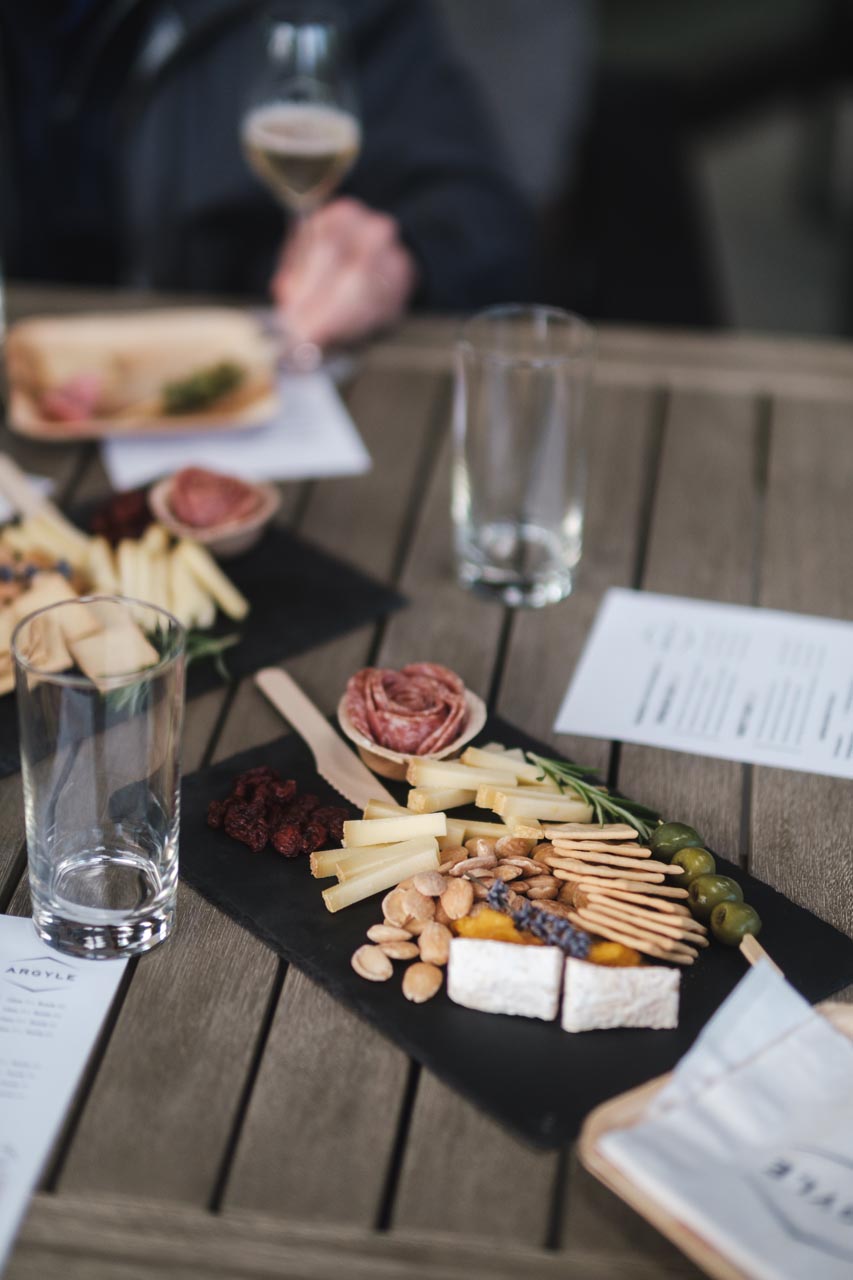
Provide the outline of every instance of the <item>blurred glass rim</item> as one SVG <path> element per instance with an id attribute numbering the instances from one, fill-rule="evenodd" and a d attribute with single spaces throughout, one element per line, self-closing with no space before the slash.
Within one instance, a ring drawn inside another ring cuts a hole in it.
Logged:
<path id="1" fill-rule="evenodd" d="M 275 42 L 275 33 L 279 30 L 285 31 L 289 29 L 293 33 L 310 28 L 326 29 L 338 42 L 346 46 L 347 40 L 348 24 L 346 14 L 340 5 L 331 0 L 317 3 L 281 0 L 276 0 L 261 9 L 261 19 L 271 41 Z"/>
<path id="2" fill-rule="evenodd" d="M 581 316 L 557 307 L 541 304 L 508 303 L 494 305 L 470 316 L 462 325 L 456 344 L 458 354 L 501 365 L 534 368 L 548 368 L 594 360 L 598 338 L 595 328 Z M 525 344 L 517 347 L 506 343 L 504 337 L 513 321 L 517 326 L 516 333 L 524 334 Z M 558 331 L 569 345 L 563 350 L 548 349 L 547 345 Z M 545 338 L 542 351 L 536 352 L 536 343 Z"/>
<path id="3" fill-rule="evenodd" d="M 174 615 L 161 607 L 133 597 L 100 594 L 84 596 L 47 605 L 27 615 L 18 622 L 11 636 L 10 649 L 15 664 L 23 671 L 33 675 L 43 682 L 65 687 L 103 692 L 121 688 L 144 679 L 149 680 L 162 674 L 186 653 L 186 630 Z M 48 672 L 33 663 L 20 652 L 18 645 L 23 629 L 39 618 L 70 606 L 94 604 L 104 603 L 145 610 L 164 620 L 174 631 L 174 639 L 171 651 L 164 654 L 157 663 L 115 676 L 102 677 L 96 682 L 86 676 L 70 675 L 63 672 Z"/>

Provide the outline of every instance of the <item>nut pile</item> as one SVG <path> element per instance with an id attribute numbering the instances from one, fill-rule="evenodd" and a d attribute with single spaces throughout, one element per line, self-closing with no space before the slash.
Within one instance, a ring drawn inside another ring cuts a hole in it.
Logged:
<path id="1" fill-rule="evenodd" d="M 225 799 L 210 801 L 206 821 L 212 829 L 223 829 L 228 836 L 246 845 L 254 852 L 259 852 L 271 844 L 276 851 L 286 857 L 309 854 L 323 847 L 328 840 L 341 840 L 344 822 L 350 815 L 345 808 L 321 805 L 319 798 L 311 793 L 299 793 L 295 780 L 282 778 L 278 772 L 268 766 L 258 766 L 236 776 Z"/>
<path id="2" fill-rule="evenodd" d="M 443 860 L 437 871 L 425 872 L 403 881 L 382 900 L 383 921 L 367 929 L 368 942 L 357 949 L 351 960 L 356 973 L 370 981 L 386 981 L 393 976 L 393 961 L 416 961 L 407 968 L 403 977 L 403 995 L 413 1003 L 423 1003 L 440 991 L 455 923 L 487 909 L 486 900 L 493 885 L 500 883 L 507 885 L 507 901 L 520 906 L 525 899 L 556 915 L 568 917 L 572 908 L 558 901 L 561 884 L 541 858 L 554 851 L 550 842 L 533 847 L 532 840 L 508 836 L 497 839 L 474 838 L 464 845 L 443 849 Z"/>

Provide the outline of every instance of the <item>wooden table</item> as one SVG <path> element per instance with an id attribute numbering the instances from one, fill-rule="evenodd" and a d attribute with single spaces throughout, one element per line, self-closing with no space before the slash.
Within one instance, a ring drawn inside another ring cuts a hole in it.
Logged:
<path id="1" fill-rule="evenodd" d="M 23 1229 L 8 1275 L 15 1280 L 202 1280 L 257 1277 L 506 1277 L 653 1280 L 698 1274 L 675 1250 L 581 1171 L 570 1151 L 550 1155 L 528 1149 L 436 1080 L 183 884 L 177 935 L 133 968 Z M 318 705 L 331 712 L 348 674 L 368 662 L 396 665 L 425 657 L 451 665 L 504 716 L 544 739 L 605 587 L 616 584 L 848 618 L 853 615 L 853 352 L 843 344 L 604 331 L 594 398 L 586 549 L 576 594 L 557 608 L 513 614 L 460 593 L 452 581 L 448 527 L 449 322 L 418 320 L 367 350 L 346 397 L 375 462 L 368 477 L 284 486 L 283 519 L 305 537 L 402 588 L 411 607 L 286 664 Z M 844 782 L 605 742 L 555 738 L 555 746 L 606 772 L 629 793 L 664 811 L 689 816 L 715 847 L 843 929 L 853 931 L 850 787 Z M 248 681 L 189 704 L 183 765 L 187 771 L 281 735 L 282 725 Z M 37 447 L 7 436 L 3 442 L 28 469 L 54 475 L 63 500 L 89 499 L 107 489 L 95 447 Z M 19 778 L 0 782 L 0 908 L 15 913 L 28 911 Z M 92 296 L 16 290 L 10 299 L 13 313 L 91 305 Z"/>

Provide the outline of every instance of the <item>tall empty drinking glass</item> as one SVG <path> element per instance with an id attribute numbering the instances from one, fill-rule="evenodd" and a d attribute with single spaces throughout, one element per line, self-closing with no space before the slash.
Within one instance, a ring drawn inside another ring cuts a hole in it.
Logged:
<path id="1" fill-rule="evenodd" d="M 459 582 L 510 606 L 543 606 L 569 596 L 582 548 L 584 497 L 584 409 L 593 360 L 593 330 L 581 319 L 557 309 L 541 306 L 508 305 L 488 309 L 467 322 L 457 345 L 452 508 Z"/>
<path id="2" fill-rule="evenodd" d="M 142 953 L 168 936 L 174 923 L 178 872 L 179 758 L 184 695 L 185 632 L 178 622 L 163 609 L 116 597 L 93 597 L 49 605 L 21 621 L 13 636 L 33 923 L 45 942 L 74 955 L 108 958 Z"/>

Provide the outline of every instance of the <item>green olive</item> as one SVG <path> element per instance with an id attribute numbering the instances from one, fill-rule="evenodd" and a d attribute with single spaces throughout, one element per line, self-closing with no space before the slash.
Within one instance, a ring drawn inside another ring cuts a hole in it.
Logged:
<path id="1" fill-rule="evenodd" d="M 739 885 L 729 877 L 715 874 L 703 874 L 693 880 L 688 889 L 690 910 L 697 919 L 704 922 L 708 921 L 713 910 L 718 904 L 728 902 L 743 902 L 743 894 Z"/>
<path id="2" fill-rule="evenodd" d="M 671 859 L 671 865 L 682 867 L 684 873 L 677 881 L 678 887 L 688 887 L 699 875 L 714 874 L 716 870 L 715 858 L 705 848 L 688 846 L 677 851 Z"/>
<path id="3" fill-rule="evenodd" d="M 726 945 L 737 946 L 746 934 L 758 935 L 763 924 L 756 910 L 744 902 L 734 901 L 724 901 L 718 903 L 712 910 L 710 918 L 712 932 L 717 940 Z"/>
<path id="4" fill-rule="evenodd" d="M 681 823 L 673 822 L 668 822 L 659 826 L 653 831 L 650 842 L 650 846 L 655 856 L 663 861 L 669 861 L 676 852 L 686 847 L 702 847 L 702 840 L 698 833 L 691 827 Z"/>

